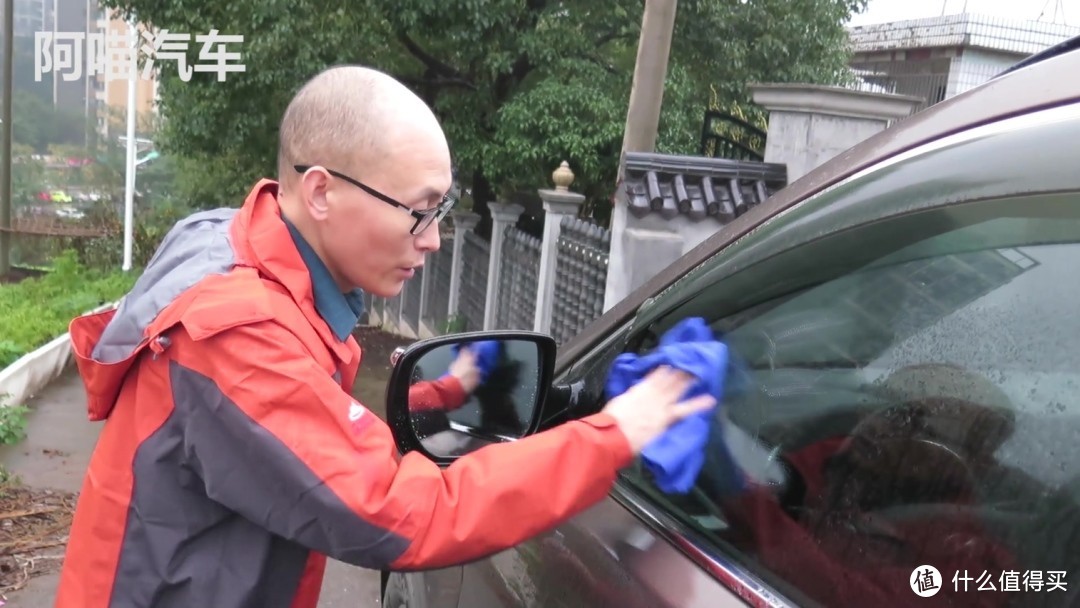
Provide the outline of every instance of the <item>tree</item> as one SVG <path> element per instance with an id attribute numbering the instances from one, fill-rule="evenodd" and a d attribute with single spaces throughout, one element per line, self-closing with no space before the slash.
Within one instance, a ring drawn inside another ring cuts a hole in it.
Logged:
<path id="1" fill-rule="evenodd" d="M 13 142 L 29 146 L 35 153 L 44 154 L 51 144 L 80 144 L 85 140 L 86 125 L 82 113 L 64 108 L 56 108 L 50 102 L 44 103 L 33 93 L 21 90 L 14 90 L 12 98 Z"/>
<path id="2" fill-rule="evenodd" d="M 165 118 L 162 146 L 182 158 L 181 192 L 201 206 L 234 205 L 256 179 L 275 172 L 276 132 L 282 111 L 299 84 L 332 64 L 361 63 L 385 70 L 405 82 L 434 107 L 450 140 L 459 179 L 472 193 L 475 208 L 485 219 L 487 202 L 514 191 L 548 186 L 551 171 L 562 159 L 570 162 L 578 178 L 574 186 L 588 196 L 596 216 L 605 218 L 614 184 L 642 10 L 641 0 L 360 0 L 317 3 L 313 0 L 237 0 L 231 3 L 180 3 L 169 0 L 106 0 L 106 5 L 135 13 L 156 27 L 196 35 L 215 29 L 224 34 L 246 34 L 242 50 L 246 70 L 218 83 L 215 75 L 195 73 L 188 83 L 180 79 L 173 64 L 162 66 L 161 105 Z M 846 21 L 867 0 L 682 0 L 679 4 L 658 145 L 661 152 L 696 153 L 703 113 L 715 89 L 725 105 L 748 105 L 748 81 L 838 83 L 846 73 Z M 200 45 L 191 44 L 188 62 L 196 62 Z"/>
<path id="3" fill-rule="evenodd" d="M 34 202 L 38 193 L 45 189 L 45 170 L 43 161 L 34 158 L 34 151 L 31 147 L 24 144 L 13 144 L 12 151 L 12 166 L 11 170 L 12 182 L 12 201 L 15 207 L 26 205 Z"/>

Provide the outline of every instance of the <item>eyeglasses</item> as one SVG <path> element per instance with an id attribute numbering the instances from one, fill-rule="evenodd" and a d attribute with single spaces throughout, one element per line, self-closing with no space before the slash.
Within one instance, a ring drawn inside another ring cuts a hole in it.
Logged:
<path id="1" fill-rule="evenodd" d="M 433 222 L 441 220 L 449 213 L 456 201 L 450 194 L 444 195 L 438 206 L 431 209 L 420 211 L 413 209 L 374 189 L 349 176 L 331 169 L 324 168 L 328 173 L 353 185 L 383 202 L 406 211 L 416 220 L 409 234 L 418 235 L 428 228 Z M 294 165 L 294 169 L 299 173 L 303 173 L 310 169 L 313 165 Z"/>

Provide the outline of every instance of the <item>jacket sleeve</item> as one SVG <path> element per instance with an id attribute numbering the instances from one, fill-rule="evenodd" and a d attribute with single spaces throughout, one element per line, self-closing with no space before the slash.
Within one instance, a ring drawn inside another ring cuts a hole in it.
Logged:
<path id="1" fill-rule="evenodd" d="M 388 425 L 348 395 L 312 357 L 294 335 L 276 323 L 266 321 L 233 328 L 196 342 L 184 332 L 177 332 L 169 370 L 174 407 L 184 424 L 183 448 L 187 467 L 201 480 L 209 497 L 273 533 L 341 561 L 368 568 L 399 570 L 436 568 L 468 562 L 514 546 L 558 524 L 602 499 L 611 488 L 618 471 L 633 458 L 627 441 L 610 416 L 600 413 L 512 443 L 491 445 L 469 454 L 444 470 L 416 452 L 399 458 Z"/>
<path id="2" fill-rule="evenodd" d="M 468 395 L 458 379 L 451 375 L 447 375 L 433 381 L 420 381 L 410 387 L 409 394 L 409 409 L 416 411 L 426 411 L 435 410 L 450 411 L 458 409 L 467 401 Z"/>

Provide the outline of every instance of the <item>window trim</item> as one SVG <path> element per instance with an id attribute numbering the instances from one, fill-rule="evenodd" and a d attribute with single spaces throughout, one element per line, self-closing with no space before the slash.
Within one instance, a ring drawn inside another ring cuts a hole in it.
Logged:
<path id="1" fill-rule="evenodd" d="M 713 544 L 705 539 L 696 531 L 652 501 L 624 477 L 619 475 L 609 497 L 651 529 L 661 538 L 683 553 L 688 559 L 704 570 L 720 584 L 755 608 L 774 607 L 781 608 L 816 605 L 810 598 L 805 598 L 804 603 L 797 603 L 776 591 L 773 584 L 766 582 L 757 574 L 732 559 L 725 553 L 719 553 L 712 548 Z"/>
<path id="2" fill-rule="evenodd" d="M 962 213 L 970 213 L 979 207 L 998 204 L 1013 204 L 1022 205 L 1033 201 L 1040 205 L 1063 204 L 1075 200 L 1074 204 L 1080 209 L 1080 183 L 1075 189 L 1066 191 L 1024 193 L 1011 195 L 968 199 L 904 211 L 858 224 L 849 225 L 781 249 L 770 255 L 757 258 L 750 264 L 722 273 L 714 273 L 711 280 L 700 279 L 685 288 L 678 299 L 672 299 L 649 311 L 647 315 L 637 315 L 626 341 L 634 349 L 641 332 L 681 309 L 714 285 L 742 276 L 764 265 L 770 264 L 800 250 L 821 245 L 825 241 L 846 237 L 852 233 L 882 223 L 921 217 L 956 210 Z M 838 275 L 819 281 L 802 283 L 779 292 L 757 297 L 752 301 L 742 306 L 739 311 L 746 310 L 775 299 L 799 293 L 840 277 Z M 870 264 L 867 269 L 875 266 Z"/>

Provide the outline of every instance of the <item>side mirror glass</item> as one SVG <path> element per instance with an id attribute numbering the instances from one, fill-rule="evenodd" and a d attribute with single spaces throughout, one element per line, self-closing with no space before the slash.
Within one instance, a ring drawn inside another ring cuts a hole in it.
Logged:
<path id="1" fill-rule="evenodd" d="M 388 414 L 397 444 L 403 453 L 417 448 L 434 461 L 446 462 L 486 445 L 518 439 L 536 431 L 541 421 L 541 408 L 551 383 L 555 354 L 555 342 L 548 336 L 529 332 L 491 331 L 440 337 L 422 341 L 397 354 L 387 396 Z"/>

